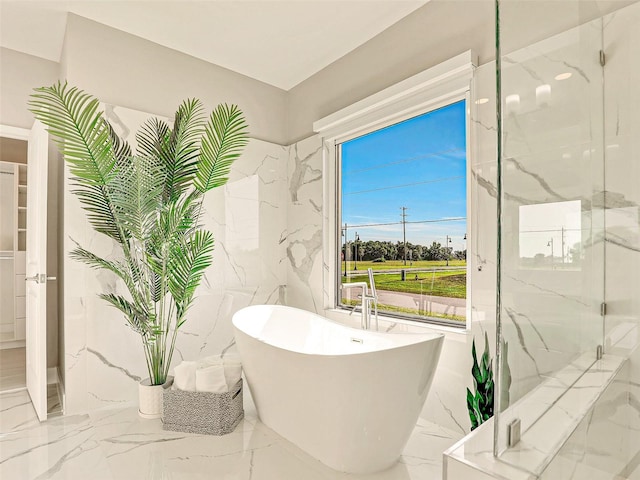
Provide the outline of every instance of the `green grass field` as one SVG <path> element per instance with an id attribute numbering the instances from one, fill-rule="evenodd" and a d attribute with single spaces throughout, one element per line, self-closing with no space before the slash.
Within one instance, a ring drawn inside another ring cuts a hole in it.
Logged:
<path id="1" fill-rule="evenodd" d="M 458 298 L 466 298 L 466 272 L 462 271 L 437 271 L 435 272 L 408 272 L 405 281 L 401 281 L 401 274 L 375 274 L 375 280 L 377 289 L 392 291 Z M 342 277 L 344 283 L 361 282 L 368 282 L 368 275 L 354 275 L 356 276 Z"/>

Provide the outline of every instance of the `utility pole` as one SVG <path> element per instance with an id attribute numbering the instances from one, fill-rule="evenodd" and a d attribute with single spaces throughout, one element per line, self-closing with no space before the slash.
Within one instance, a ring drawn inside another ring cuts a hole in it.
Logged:
<path id="1" fill-rule="evenodd" d="M 346 278 L 347 274 L 347 270 L 348 246 L 348 237 L 347 235 L 348 227 L 346 222 L 344 225 L 344 230 L 343 234 L 344 240 L 344 275 Z"/>
<path id="2" fill-rule="evenodd" d="M 446 266 L 449 266 L 449 243 L 451 243 L 451 237 L 447 235 L 446 236 L 446 242 L 445 246 L 446 258 Z"/>
<path id="3" fill-rule="evenodd" d="M 406 234 L 406 213 L 407 207 L 402 206 L 404 207 L 400 207 L 402 211 L 401 215 L 403 230 L 403 242 L 404 248 L 403 246 L 404 260 L 404 266 L 408 265 L 407 264 L 407 255 Z"/>
<path id="4" fill-rule="evenodd" d="M 359 238 L 357 231 L 355 233 L 354 245 L 355 243 L 355 254 L 354 269 L 352 270 L 356 271 L 357 270 L 358 250 L 358 243 L 360 239 Z"/>

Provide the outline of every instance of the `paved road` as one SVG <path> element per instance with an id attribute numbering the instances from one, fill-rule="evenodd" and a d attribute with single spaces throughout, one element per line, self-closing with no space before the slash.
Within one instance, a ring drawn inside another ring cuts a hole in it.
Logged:
<path id="1" fill-rule="evenodd" d="M 425 295 L 414 293 L 409 293 L 389 291 L 377 289 L 379 304 L 393 305 L 401 307 L 418 309 L 422 311 L 432 312 L 441 314 L 454 315 L 466 318 L 466 299 Z"/>

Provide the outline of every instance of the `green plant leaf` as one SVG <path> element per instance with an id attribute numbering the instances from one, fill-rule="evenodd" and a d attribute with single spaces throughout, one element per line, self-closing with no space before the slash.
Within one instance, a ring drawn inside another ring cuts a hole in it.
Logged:
<path id="1" fill-rule="evenodd" d="M 214 245 L 213 235 L 207 230 L 197 230 L 187 242 L 175 246 L 171 253 L 168 272 L 169 288 L 176 303 L 178 318 L 182 317 L 185 311 L 190 305 L 195 291 L 199 284 L 205 269 L 211 264 Z"/>
<path id="2" fill-rule="evenodd" d="M 156 158 L 150 157 L 132 157 L 126 162 L 121 165 L 113 182 L 111 195 L 118 221 L 132 237 L 143 243 L 151 236 L 154 227 L 161 207 L 162 194 L 164 183 L 162 176 L 162 170 Z"/>
<path id="3" fill-rule="evenodd" d="M 28 105 L 36 118 L 46 125 L 49 132 L 63 154 L 73 176 L 73 181 L 77 189 L 73 192 L 78 195 L 83 207 L 88 213 L 88 218 L 95 230 L 108 236 L 122 244 L 127 241 L 117 222 L 110 196 L 111 185 L 115 175 L 116 157 L 112 141 L 113 130 L 104 119 L 99 109 L 99 101 L 75 87 L 68 87 L 67 83 L 58 83 L 50 87 L 36 88 Z"/>
<path id="4" fill-rule="evenodd" d="M 478 362 L 475 343 L 475 339 L 472 340 L 472 353 L 473 363 L 471 371 L 474 383 L 475 393 L 467 389 L 467 405 L 472 425 L 472 430 L 493 416 L 494 406 L 494 387 L 492 361 L 490 356 L 488 337 L 485 331 L 485 347 L 479 365 Z"/>
<path id="5" fill-rule="evenodd" d="M 238 157 L 248 142 L 248 136 L 247 125 L 239 108 L 235 105 L 229 106 L 225 104 L 219 106 L 212 112 L 205 129 L 205 134 L 202 142 L 195 182 L 196 189 L 203 193 L 213 188 L 224 185 L 227 181 L 231 165 Z"/>
<path id="6" fill-rule="evenodd" d="M 477 412 L 477 408 L 475 402 L 474 396 L 471 391 L 467 387 L 467 406 L 471 423 L 471 430 L 473 431 L 480 424 L 478 420 Z"/>
<path id="7" fill-rule="evenodd" d="M 149 321 L 149 317 L 147 313 L 138 309 L 132 302 L 121 296 L 113 294 L 99 294 L 100 298 L 106 301 L 114 307 L 121 311 L 125 316 L 132 329 L 148 340 L 151 337 L 155 336 L 152 325 Z"/>

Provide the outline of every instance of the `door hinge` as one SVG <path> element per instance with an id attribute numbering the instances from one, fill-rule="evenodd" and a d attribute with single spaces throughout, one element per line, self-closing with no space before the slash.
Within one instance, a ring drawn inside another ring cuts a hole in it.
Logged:
<path id="1" fill-rule="evenodd" d="M 607 304 L 604 302 L 602 302 L 600 306 L 600 312 L 601 316 L 605 316 L 607 313 Z"/>
<path id="2" fill-rule="evenodd" d="M 518 418 L 516 418 L 507 425 L 507 443 L 509 447 L 513 447 L 520 441 L 521 437 L 521 420 Z"/>
<path id="3" fill-rule="evenodd" d="M 604 67 L 606 63 L 606 59 L 605 52 L 602 50 L 600 50 L 599 53 L 599 58 L 600 64 L 603 68 Z"/>

